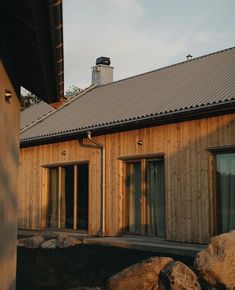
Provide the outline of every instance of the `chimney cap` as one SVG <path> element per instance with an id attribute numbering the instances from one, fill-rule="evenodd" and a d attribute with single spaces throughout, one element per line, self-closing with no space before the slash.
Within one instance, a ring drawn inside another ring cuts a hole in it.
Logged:
<path id="1" fill-rule="evenodd" d="M 108 65 L 108 67 L 111 63 L 110 58 L 108 57 L 100 56 L 102 57 L 98 57 L 96 60 L 96 65 L 101 65 L 99 64 Z"/>
<path id="2" fill-rule="evenodd" d="M 190 54 L 189 53 L 186 57 L 187 61 L 192 59 L 192 55 Z"/>

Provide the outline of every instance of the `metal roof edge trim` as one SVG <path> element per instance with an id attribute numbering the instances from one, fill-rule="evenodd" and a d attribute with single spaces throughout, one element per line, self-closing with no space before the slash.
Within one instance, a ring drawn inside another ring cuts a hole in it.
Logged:
<path id="1" fill-rule="evenodd" d="M 109 130 L 116 129 L 116 131 L 123 131 L 126 126 L 143 125 L 146 123 L 155 121 L 175 121 L 175 118 L 179 120 L 186 116 L 197 117 L 203 118 L 204 117 L 209 117 L 214 114 L 224 115 L 224 110 L 221 113 L 221 109 L 228 109 L 233 111 L 229 113 L 235 113 L 235 99 L 221 103 L 218 103 L 204 106 L 187 109 L 179 111 L 175 111 L 162 114 L 158 114 L 145 117 L 141 118 L 136 118 L 118 122 L 113 123 L 109 123 L 96 126 L 90 126 L 79 129 L 67 131 L 59 133 L 37 136 L 30 138 L 20 139 L 20 147 L 28 147 L 27 144 L 35 143 L 36 146 L 48 140 L 56 142 L 52 140 L 59 140 L 61 141 L 69 137 L 73 137 L 84 134 L 89 130 L 95 132 L 103 130 Z M 228 112 L 226 110 L 226 115 Z M 197 114 L 201 114 L 200 116 Z M 154 124 L 157 125 L 158 123 Z"/>

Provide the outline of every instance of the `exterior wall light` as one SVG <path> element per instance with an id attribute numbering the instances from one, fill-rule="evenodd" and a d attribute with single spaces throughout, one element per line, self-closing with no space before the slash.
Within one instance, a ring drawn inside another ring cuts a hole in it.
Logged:
<path id="1" fill-rule="evenodd" d="M 10 99 L 11 99 L 13 95 L 12 92 L 6 89 L 5 90 L 5 101 L 9 103 L 10 103 Z"/>

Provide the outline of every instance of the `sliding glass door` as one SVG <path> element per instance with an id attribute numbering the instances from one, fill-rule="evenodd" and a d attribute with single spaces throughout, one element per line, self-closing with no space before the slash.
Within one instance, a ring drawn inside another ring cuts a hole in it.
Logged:
<path id="1" fill-rule="evenodd" d="M 50 168 L 49 171 L 49 191 L 48 200 L 47 219 L 47 226 L 50 227 L 54 228 L 58 226 L 58 168 Z"/>
<path id="2" fill-rule="evenodd" d="M 163 178 L 164 174 L 163 169 L 163 159 L 153 160 L 147 161 L 147 197 L 146 195 L 147 203 L 147 235 L 151 236 L 155 236 L 164 237 L 164 187 Z"/>
<path id="3" fill-rule="evenodd" d="M 88 230 L 88 164 L 76 164 L 74 165 L 67 165 L 55 167 L 48 168 L 49 173 L 48 178 L 48 197 L 47 220 L 47 227 L 51 228 L 66 229 L 81 229 Z"/>
<path id="4" fill-rule="evenodd" d="M 126 167 L 126 191 L 128 218 L 128 231 L 132 233 L 141 233 L 141 163 L 139 162 L 131 162 L 133 163 L 128 163 Z"/>
<path id="5" fill-rule="evenodd" d="M 125 171 L 125 218 L 126 224 L 125 228 L 128 233 L 133 234 L 138 234 L 159 237 L 164 237 L 165 233 L 164 222 L 164 181 L 163 158 L 157 158 L 153 159 L 143 159 L 126 162 Z"/>
<path id="6" fill-rule="evenodd" d="M 216 195 L 217 221 L 217 234 L 221 233 L 228 232 L 235 229 L 235 153 L 230 153 L 226 154 L 216 154 L 216 189 L 217 197 Z"/>

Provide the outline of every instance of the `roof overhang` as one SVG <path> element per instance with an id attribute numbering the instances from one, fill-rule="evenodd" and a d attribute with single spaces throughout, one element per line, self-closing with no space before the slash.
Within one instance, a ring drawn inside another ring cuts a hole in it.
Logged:
<path id="1" fill-rule="evenodd" d="M 4 34 L 5 50 L 11 51 L 8 53 L 14 61 L 14 65 L 11 65 L 17 74 L 18 85 L 22 86 L 36 95 L 43 100 L 49 103 L 55 102 L 62 98 L 64 94 L 63 48 L 62 0 L 2 0 L 0 6 L 0 16 L 1 34 Z"/>
<path id="2" fill-rule="evenodd" d="M 228 114 L 235 114 L 235 100 L 232 100 L 221 103 L 208 105 L 202 107 L 190 108 L 184 110 L 178 111 L 174 111 L 166 113 L 149 116 L 141 118 L 131 119 L 126 121 L 114 123 L 106 124 L 98 126 L 84 128 L 77 130 L 54 134 L 55 135 L 48 135 L 40 136 L 33 138 L 20 140 L 20 147 L 22 148 L 41 145 L 48 144 L 70 140 L 81 139 L 87 136 L 87 131 L 93 131 L 93 136 L 104 135 L 119 132 L 139 129 L 163 125 L 206 118 Z"/>

